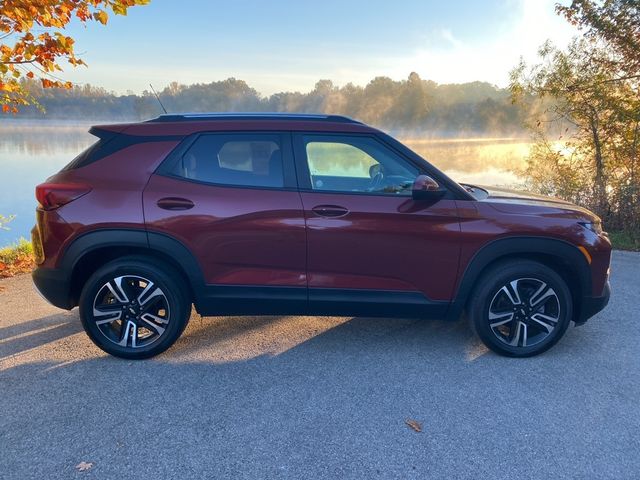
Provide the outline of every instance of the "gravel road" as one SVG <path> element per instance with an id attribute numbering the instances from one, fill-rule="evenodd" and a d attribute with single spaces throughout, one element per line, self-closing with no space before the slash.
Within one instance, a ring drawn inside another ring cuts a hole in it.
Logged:
<path id="1" fill-rule="evenodd" d="M 28 275 L 0 281 L 0 450 L 0 479 L 109 478 L 330 478 L 335 479 L 446 478 L 450 479 L 597 478 L 627 479 L 640 478 L 640 253 L 614 252 L 612 274 L 613 297 L 608 308 L 581 327 L 572 328 L 558 345 L 540 357 L 522 360 L 502 358 L 486 350 L 472 337 L 465 324 L 397 319 L 290 317 L 201 318 L 194 314 L 185 333 L 171 350 L 152 360 L 133 362 L 109 357 L 94 346 L 82 332 L 77 311 L 65 312 L 50 306 L 33 291 Z M 411 419 L 422 424 L 422 432 L 415 432 L 404 423 Z"/>

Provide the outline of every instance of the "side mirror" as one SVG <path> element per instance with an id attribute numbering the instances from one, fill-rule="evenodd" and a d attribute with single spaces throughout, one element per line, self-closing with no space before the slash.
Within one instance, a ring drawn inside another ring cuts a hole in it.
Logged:
<path id="1" fill-rule="evenodd" d="M 440 186 L 434 179 L 429 176 L 422 174 L 417 177 L 414 182 L 412 188 L 412 196 L 414 200 L 427 200 L 436 201 L 445 196 L 446 190 L 440 187 Z"/>

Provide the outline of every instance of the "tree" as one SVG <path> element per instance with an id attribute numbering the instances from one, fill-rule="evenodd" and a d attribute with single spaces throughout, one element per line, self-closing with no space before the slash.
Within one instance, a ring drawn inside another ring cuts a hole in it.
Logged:
<path id="1" fill-rule="evenodd" d="M 602 2 L 597 2 L 593 0 L 573 0 L 569 6 L 557 5 L 555 10 L 567 19 L 572 24 L 586 30 L 586 37 L 603 39 L 618 59 L 619 67 L 629 76 L 638 77 L 640 72 L 640 2 L 636 0 L 606 0 Z"/>
<path id="2" fill-rule="evenodd" d="M 43 88 L 71 88 L 72 84 L 54 75 L 63 70 L 61 63 L 65 61 L 72 66 L 86 65 L 84 61 L 75 54 L 73 38 L 64 34 L 63 30 L 74 17 L 84 24 L 95 21 L 105 25 L 108 21 L 110 11 L 118 15 L 126 15 L 129 7 L 148 4 L 150 0 L 1 0 L 0 5 L 0 73 L 0 104 L 3 112 L 17 112 L 20 106 L 38 103 L 27 87 L 24 79 L 38 79 Z"/>
<path id="3" fill-rule="evenodd" d="M 510 88 L 513 100 L 525 105 L 531 114 L 528 125 L 533 134 L 534 142 L 526 172 L 533 187 L 547 194 L 555 194 L 592 208 L 604 219 L 609 228 L 640 232 L 640 159 L 640 82 L 638 52 L 627 46 L 638 43 L 638 3 L 621 0 L 612 0 L 597 4 L 589 1 L 576 0 L 568 7 L 558 7 L 558 11 L 577 25 L 588 28 L 583 36 L 575 39 L 564 51 L 548 43 L 539 50 L 541 63 L 530 67 L 522 63 L 512 71 Z M 615 20 L 621 23 L 620 31 L 616 31 Z"/>

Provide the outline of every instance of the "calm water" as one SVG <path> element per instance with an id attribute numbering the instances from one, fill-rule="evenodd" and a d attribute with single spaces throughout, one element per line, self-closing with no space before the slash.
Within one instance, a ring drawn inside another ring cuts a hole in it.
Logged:
<path id="1" fill-rule="evenodd" d="M 0 246 L 15 242 L 21 237 L 29 237 L 30 230 L 33 225 L 35 204 L 34 187 L 59 170 L 81 151 L 93 142 L 94 138 L 86 132 L 91 124 L 78 122 L 28 122 L 0 119 L 0 169 L 2 182 L 0 192 L 0 214 L 6 215 L 13 214 L 15 218 L 9 225 L 10 230 L 0 230 Z M 519 178 L 512 172 L 522 166 L 530 144 L 524 139 L 432 139 L 426 140 L 404 139 L 409 146 L 458 181 L 488 185 L 518 185 Z"/>

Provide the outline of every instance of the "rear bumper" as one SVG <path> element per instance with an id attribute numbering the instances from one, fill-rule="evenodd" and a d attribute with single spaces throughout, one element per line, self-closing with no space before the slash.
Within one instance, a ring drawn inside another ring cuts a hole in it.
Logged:
<path id="1" fill-rule="evenodd" d="M 602 296 L 598 297 L 583 297 L 580 307 L 578 318 L 575 320 L 577 324 L 583 324 L 590 318 L 605 308 L 609 302 L 611 291 L 609 282 L 607 280 Z"/>
<path id="2" fill-rule="evenodd" d="M 56 307 L 69 310 L 73 308 L 75 305 L 71 296 L 71 287 L 70 276 L 62 270 L 39 267 L 32 272 L 32 279 L 35 287 L 40 294 L 50 303 Z"/>

